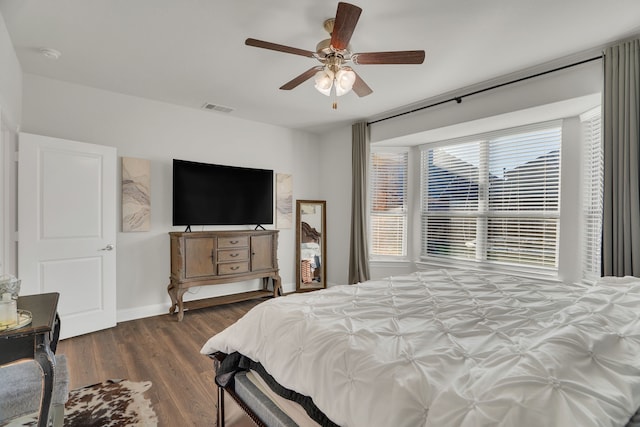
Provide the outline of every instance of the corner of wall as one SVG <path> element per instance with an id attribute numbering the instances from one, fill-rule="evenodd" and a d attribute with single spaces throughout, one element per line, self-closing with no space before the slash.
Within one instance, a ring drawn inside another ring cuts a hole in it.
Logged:
<path id="1" fill-rule="evenodd" d="M 22 70 L 18 59 L 2 14 L 0 12 L 0 64 L 3 64 L 0 68 L 0 103 L 6 123 L 16 130 L 21 122 L 22 106 Z"/>

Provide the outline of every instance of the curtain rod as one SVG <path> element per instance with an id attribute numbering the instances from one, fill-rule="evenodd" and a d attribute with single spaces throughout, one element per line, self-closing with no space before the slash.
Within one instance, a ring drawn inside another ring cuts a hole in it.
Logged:
<path id="1" fill-rule="evenodd" d="M 380 122 L 395 118 L 430 108 L 454 101 L 459 104 L 461 103 L 463 98 L 471 96 L 523 81 L 531 79 L 562 70 L 594 61 L 602 59 L 603 55 L 593 57 L 583 60 L 538 73 L 495 85 L 468 93 L 463 95 L 457 96 L 441 101 L 404 112 L 380 119 L 369 122 L 367 122 L 367 126 Z"/>

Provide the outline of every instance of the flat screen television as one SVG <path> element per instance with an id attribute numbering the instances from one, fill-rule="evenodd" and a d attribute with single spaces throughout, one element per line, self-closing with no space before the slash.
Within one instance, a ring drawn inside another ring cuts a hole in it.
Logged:
<path id="1" fill-rule="evenodd" d="M 173 159 L 173 226 L 218 225 L 261 225 L 273 223 L 273 170 L 248 168 L 204 163 Z"/>

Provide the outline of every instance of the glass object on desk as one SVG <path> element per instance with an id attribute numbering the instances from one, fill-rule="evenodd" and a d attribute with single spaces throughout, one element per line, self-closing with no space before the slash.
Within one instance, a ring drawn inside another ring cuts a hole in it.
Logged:
<path id="1" fill-rule="evenodd" d="M 17 322 L 0 327 L 0 332 L 10 331 L 22 328 L 29 325 L 33 321 L 33 316 L 31 312 L 27 310 L 17 309 Z"/>
<path id="2" fill-rule="evenodd" d="M 0 296 L 5 293 L 9 292 L 14 300 L 17 300 L 20 290 L 21 280 L 12 275 L 6 274 L 2 274 L 4 275 L 0 275 Z"/>
<path id="3" fill-rule="evenodd" d="M 15 324 L 17 323 L 17 304 L 16 299 L 12 299 L 12 295 L 9 291 L 2 294 L 0 301 L 0 330 Z"/>

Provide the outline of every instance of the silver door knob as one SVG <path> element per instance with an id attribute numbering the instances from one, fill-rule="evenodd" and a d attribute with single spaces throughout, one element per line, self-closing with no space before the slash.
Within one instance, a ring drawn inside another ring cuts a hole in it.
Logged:
<path id="1" fill-rule="evenodd" d="M 114 249 L 114 245 L 110 244 L 109 244 L 105 247 L 99 250 L 103 251 L 110 251 Z"/>

